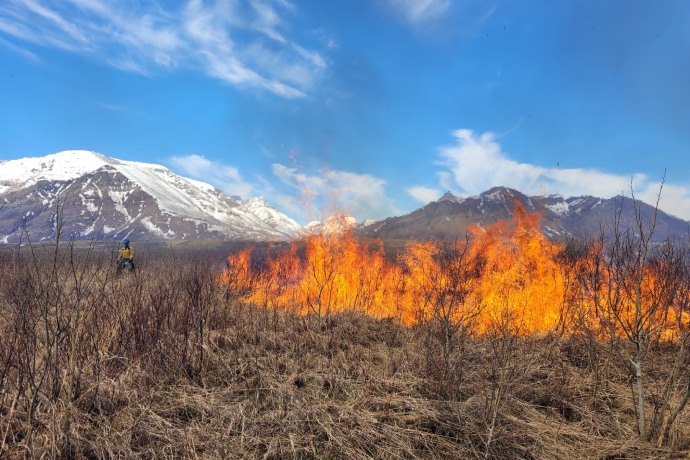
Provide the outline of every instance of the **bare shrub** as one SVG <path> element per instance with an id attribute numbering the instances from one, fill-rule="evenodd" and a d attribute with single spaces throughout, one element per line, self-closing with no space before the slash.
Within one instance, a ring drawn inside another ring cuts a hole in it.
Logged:
<path id="1" fill-rule="evenodd" d="M 677 362 L 679 342 L 653 341 L 647 349 L 647 363 L 646 386 L 664 390 L 675 367 L 670 403 L 660 431 L 667 433 L 665 444 L 638 440 L 636 409 L 630 394 L 629 364 L 613 358 L 606 373 L 602 371 L 607 341 L 597 336 L 523 335 L 508 316 L 497 316 L 489 334 L 464 335 L 462 324 L 449 322 L 445 331 L 441 313 L 426 334 L 402 324 L 395 318 L 376 319 L 352 310 L 316 320 L 265 305 L 239 302 L 240 297 L 217 279 L 224 269 L 205 255 L 167 251 L 146 255 L 136 274 L 115 275 L 111 249 L 66 242 L 58 246 L 26 247 L 0 256 L 0 458 L 354 458 L 412 459 L 421 458 L 664 458 L 687 453 L 690 431 L 686 423 L 687 354 Z M 671 309 L 676 312 L 687 350 L 687 284 L 680 284 Z M 429 367 L 431 337 L 438 363 L 448 363 L 445 391 L 439 390 L 439 368 Z M 444 357 L 445 336 L 460 324 Z"/>

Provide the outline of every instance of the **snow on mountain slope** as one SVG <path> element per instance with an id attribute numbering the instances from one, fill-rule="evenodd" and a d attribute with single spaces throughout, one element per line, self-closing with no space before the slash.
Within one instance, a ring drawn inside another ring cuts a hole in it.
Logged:
<path id="1" fill-rule="evenodd" d="M 108 158 L 97 153 L 84 151 L 65 151 L 42 157 L 25 158 L 17 160 L 6 160 L 0 161 L 0 184 L 10 188 L 17 185 L 28 186 L 41 180 L 56 181 L 67 181 L 75 179 L 86 173 L 94 171 L 108 163 Z"/>
<path id="2" fill-rule="evenodd" d="M 210 215 L 220 220 L 227 216 L 226 208 L 228 203 L 221 203 L 226 196 L 217 194 L 211 185 L 177 176 L 168 169 L 159 165 L 138 162 L 118 160 L 93 152 L 77 150 L 71 150 L 37 158 L 29 158 L 0 162 L 0 184 L 11 187 L 16 184 L 26 187 L 42 180 L 66 182 L 108 166 L 119 172 L 131 181 L 139 185 L 144 191 L 157 199 L 160 208 L 175 213 L 184 213 L 190 217 L 202 217 Z"/>
<path id="3" fill-rule="evenodd" d="M 355 217 L 337 214 L 328 217 L 322 221 L 313 221 L 306 224 L 303 231 L 307 234 L 321 234 L 326 235 L 335 234 L 339 234 L 347 230 L 352 229 L 358 225 Z"/>
<path id="4" fill-rule="evenodd" d="M 71 231 L 82 237 L 93 235 L 97 228 L 107 234 L 119 236 L 135 227 L 140 234 L 164 238 L 189 238 L 226 237 L 236 239 L 285 239 L 300 231 L 300 225 L 269 206 L 262 199 L 234 200 L 209 184 L 179 176 L 161 165 L 114 159 L 94 152 L 72 150 L 36 158 L 0 161 L 0 239 L 3 232 L 17 232 L 19 219 L 25 224 L 27 218 L 45 214 L 42 218 L 43 228 L 50 224 L 52 218 L 46 213 L 55 205 L 58 195 L 76 198 L 69 202 L 73 227 Z M 12 230 L 2 229 L 3 218 L 6 225 Z"/>

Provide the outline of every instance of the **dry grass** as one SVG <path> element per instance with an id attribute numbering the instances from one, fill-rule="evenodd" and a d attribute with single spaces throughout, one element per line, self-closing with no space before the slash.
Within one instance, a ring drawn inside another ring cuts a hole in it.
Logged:
<path id="1" fill-rule="evenodd" d="M 687 458 L 690 435 L 687 409 L 673 429 L 668 444 L 637 442 L 635 408 L 630 393 L 630 372 L 606 354 L 607 346 L 577 337 L 466 337 L 454 349 L 449 366 L 440 374 L 439 349 L 424 327 L 409 329 L 391 320 L 376 320 L 356 315 L 341 315 L 318 320 L 242 305 L 214 281 L 219 269 L 171 252 L 142 266 L 138 274 L 115 277 L 109 254 L 86 251 L 74 260 L 67 248 L 58 253 L 0 255 L 0 437 L 2 458 L 183 458 L 329 459 L 504 458 L 561 459 L 565 458 L 620 459 Z M 673 352 L 659 346 L 650 359 L 662 362 Z M 661 384 L 665 376 L 661 368 L 649 382 Z"/>

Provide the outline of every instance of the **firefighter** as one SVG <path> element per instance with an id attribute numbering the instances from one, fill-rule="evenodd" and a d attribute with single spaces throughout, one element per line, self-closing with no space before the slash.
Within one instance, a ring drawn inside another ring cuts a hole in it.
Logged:
<path id="1" fill-rule="evenodd" d="M 130 271 L 134 271 L 135 268 L 133 258 L 134 260 L 134 249 L 130 245 L 130 240 L 126 239 L 122 241 L 124 247 L 119 250 L 117 271 L 118 275 L 122 270 L 126 268 Z"/>

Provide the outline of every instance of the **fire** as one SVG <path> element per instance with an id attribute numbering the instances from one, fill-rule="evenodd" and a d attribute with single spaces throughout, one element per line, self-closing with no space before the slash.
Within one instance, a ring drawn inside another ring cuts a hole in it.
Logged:
<path id="1" fill-rule="evenodd" d="M 562 258 L 565 246 L 548 240 L 539 229 L 539 214 L 528 214 L 517 202 L 514 218 L 485 228 L 472 227 L 466 239 L 450 243 L 436 241 L 410 242 L 395 261 L 386 260 L 381 240 L 364 241 L 354 237 L 351 226 L 337 226 L 338 231 L 326 231 L 309 235 L 300 243 L 294 241 L 288 249 L 268 252 L 261 270 L 251 266 L 251 249 L 228 256 L 228 265 L 220 280 L 243 301 L 257 306 L 321 318 L 344 312 L 354 312 L 380 318 L 393 317 L 410 326 L 431 321 L 440 321 L 480 333 L 508 326 L 517 333 L 528 334 L 570 329 L 582 325 L 601 335 L 612 308 L 597 303 L 597 299 L 611 299 L 612 290 L 618 293 L 630 292 L 632 288 L 625 279 L 607 278 L 608 274 L 595 266 L 603 260 L 596 244 L 582 257 Z M 662 302 L 653 293 L 662 291 L 663 277 L 651 266 L 643 273 L 638 273 L 644 293 L 642 303 Z M 687 322 L 688 313 L 686 309 L 659 309 L 654 313 L 663 324 Z M 631 302 L 625 301 L 615 311 L 624 321 L 633 322 Z M 597 273 L 597 283 L 587 283 L 587 273 Z M 687 290 L 682 300 L 687 303 Z"/>
<path id="2" fill-rule="evenodd" d="M 221 281 L 237 291 L 245 293 L 240 299 L 264 307 L 278 309 L 304 315 L 314 315 L 321 317 L 344 312 L 355 312 L 369 315 L 379 318 L 395 316 L 404 321 L 398 308 L 401 277 L 399 268 L 386 262 L 382 242 L 378 240 L 369 242 L 361 241 L 354 237 L 351 228 L 347 228 L 340 233 L 327 232 L 308 235 L 305 239 L 304 256 L 298 255 L 298 244 L 294 241 L 289 249 L 281 253 L 268 256 L 265 269 L 250 276 L 245 276 L 248 252 L 228 257 L 228 267 L 221 276 Z"/>
<path id="3" fill-rule="evenodd" d="M 530 215 L 518 204 L 513 221 L 500 222 L 484 230 L 474 227 L 472 231 L 476 238 L 472 249 L 477 255 L 485 258 L 486 262 L 478 292 L 486 306 L 481 320 L 484 331 L 509 320 L 519 330 L 526 333 L 554 331 L 560 322 L 566 283 L 555 257 L 563 250 L 563 245 L 551 242 L 544 236 L 539 227 L 539 214 Z"/>
<path id="4" fill-rule="evenodd" d="M 580 288 L 588 293 L 589 300 L 580 307 L 582 317 L 587 319 L 592 328 L 599 327 L 601 334 L 609 334 L 632 337 L 655 337 L 672 340 L 687 332 L 690 325 L 688 311 L 690 304 L 690 292 L 686 276 L 679 269 L 682 265 L 682 253 L 663 252 L 670 246 L 660 246 L 655 253 L 643 253 L 640 248 L 634 249 L 626 245 L 616 248 L 606 248 L 598 241 L 590 250 L 587 259 L 579 264 L 582 280 Z"/>
<path id="5" fill-rule="evenodd" d="M 482 312 L 483 301 L 478 295 L 482 260 L 471 256 L 469 241 L 456 242 L 451 245 L 432 241 L 425 242 L 410 242 L 399 259 L 403 268 L 402 275 L 405 281 L 404 310 L 403 318 L 406 324 L 432 321 L 437 319 L 467 328 L 471 328 L 473 320 Z"/>

